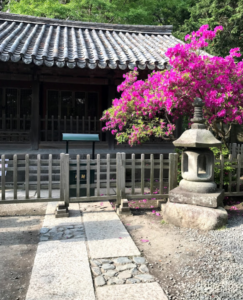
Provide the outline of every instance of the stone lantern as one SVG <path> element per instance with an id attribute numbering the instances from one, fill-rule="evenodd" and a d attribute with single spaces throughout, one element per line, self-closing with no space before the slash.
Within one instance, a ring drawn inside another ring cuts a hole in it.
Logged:
<path id="1" fill-rule="evenodd" d="M 181 147 L 184 149 L 182 154 L 181 169 L 182 179 L 177 187 L 169 192 L 169 199 L 167 203 L 162 206 L 164 220 L 179 227 L 192 227 L 205 230 L 214 229 L 221 227 L 227 222 L 227 212 L 222 208 L 224 195 L 224 190 L 217 189 L 217 185 L 214 181 L 214 153 L 208 148 L 221 146 L 221 142 L 215 138 L 211 132 L 206 129 L 205 123 L 202 112 L 203 103 L 200 98 L 196 98 L 194 102 L 194 115 L 191 128 L 183 133 L 180 138 L 172 143 L 177 147 Z"/>

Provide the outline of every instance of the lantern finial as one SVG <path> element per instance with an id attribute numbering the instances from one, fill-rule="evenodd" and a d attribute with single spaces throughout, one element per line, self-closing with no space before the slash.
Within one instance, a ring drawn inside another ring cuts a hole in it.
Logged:
<path id="1" fill-rule="evenodd" d="M 193 123 L 191 127 L 193 129 L 206 129 L 205 123 L 205 119 L 203 117 L 203 113 L 202 108 L 204 104 L 202 100 L 203 99 L 197 98 L 196 97 L 193 104 L 194 108 L 194 116 L 191 120 Z"/>

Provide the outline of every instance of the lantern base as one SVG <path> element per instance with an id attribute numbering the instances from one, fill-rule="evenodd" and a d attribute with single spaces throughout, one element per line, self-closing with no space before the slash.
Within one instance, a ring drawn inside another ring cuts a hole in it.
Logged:
<path id="1" fill-rule="evenodd" d="M 165 204 L 161 204 L 162 214 L 163 218 L 165 222 L 172 224 L 178 227 L 191 228 L 202 230 L 213 230 L 221 228 L 227 224 L 228 220 L 228 216 L 227 212 L 224 208 L 220 207 L 216 208 L 201 207 L 199 206 L 186 204 L 172 203 L 169 201 Z"/>
<path id="2" fill-rule="evenodd" d="M 216 192 L 217 188 L 217 186 L 215 182 L 211 181 L 207 182 L 199 181 L 190 181 L 183 179 L 182 179 L 179 184 L 180 187 L 184 190 L 189 192 L 198 193 L 212 193 Z"/>
<path id="3" fill-rule="evenodd" d="M 176 187 L 176 188 L 172 190 L 169 192 L 169 196 L 170 202 L 177 203 L 194 205 L 206 207 L 216 208 L 223 205 L 224 194 L 224 190 L 218 189 L 213 193 L 196 193 L 190 192 L 185 190 L 180 187 Z"/>

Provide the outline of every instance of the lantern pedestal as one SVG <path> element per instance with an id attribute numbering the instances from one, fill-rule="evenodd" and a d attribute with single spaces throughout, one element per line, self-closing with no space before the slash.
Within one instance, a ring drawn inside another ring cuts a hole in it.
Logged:
<path id="1" fill-rule="evenodd" d="M 169 192 L 169 198 L 170 202 L 174 203 L 178 203 L 194 205 L 212 208 L 216 208 L 223 205 L 224 194 L 224 190 L 218 189 L 213 193 L 200 193 L 190 192 L 185 190 L 180 187 L 177 187 Z"/>
<path id="2" fill-rule="evenodd" d="M 179 227 L 189 228 L 193 228 L 201 230 L 213 230 L 218 229 L 226 225 L 228 220 L 228 215 L 225 209 L 221 207 L 216 208 L 211 208 L 193 205 L 177 203 L 173 203 L 169 201 L 165 204 L 162 204 L 161 207 L 163 215 L 163 219 L 168 223 L 172 224 Z"/>
<path id="3" fill-rule="evenodd" d="M 192 122 L 191 129 L 187 130 L 173 143 L 175 147 L 183 148 L 181 164 L 181 175 L 183 179 L 180 181 L 179 186 L 169 192 L 169 201 L 161 207 L 163 211 L 163 217 L 165 221 L 180 227 L 196 228 L 202 230 L 210 230 L 219 228 L 227 224 L 228 218 L 227 212 L 223 207 L 224 190 L 218 189 L 214 179 L 214 155 L 210 147 L 221 147 L 221 142 L 215 138 L 209 130 L 206 130 L 205 121 L 203 117 L 203 100 L 196 97 L 193 104 L 194 108 L 194 116 Z"/>

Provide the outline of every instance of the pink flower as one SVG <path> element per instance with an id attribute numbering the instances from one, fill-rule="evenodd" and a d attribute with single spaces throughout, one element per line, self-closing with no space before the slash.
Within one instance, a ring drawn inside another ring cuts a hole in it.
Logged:
<path id="1" fill-rule="evenodd" d="M 154 210 L 152 210 L 152 213 L 155 214 L 157 212 Z"/>

